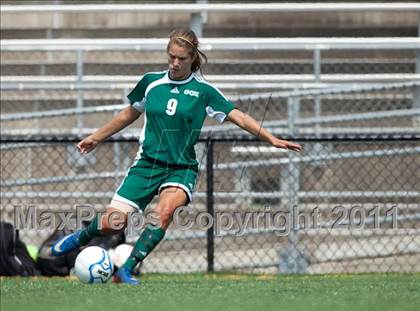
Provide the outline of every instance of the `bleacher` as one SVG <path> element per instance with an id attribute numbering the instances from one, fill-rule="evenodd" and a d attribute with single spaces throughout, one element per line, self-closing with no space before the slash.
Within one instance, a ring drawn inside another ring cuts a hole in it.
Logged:
<path id="1" fill-rule="evenodd" d="M 41 12 L 38 5 L 14 5 L 13 1 L 2 6 L 2 111 L 7 112 L 25 112 L 59 109 L 63 107 L 88 107 L 99 104 L 94 98 L 96 92 L 85 91 L 82 100 L 73 90 L 83 87 L 101 90 L 107 89 L 108 96 L 101 98 L 111 104 L 128 91 L 146 71 L 166 69 L 166 57 L 164 52 L 165 40 L 141 39 L 154 37 L 165 38 L 174 26 L 193 26 L 203 33 L 203 50 L 207 52 L 210 60 L 205 72 L 206 78 L 228 94 L 235 95 L 284 89 L 317 88 L 334 84 L 396 82 L 419 80 L 416 65 L 416 40 L 418 19 L 413 6 L 393 4 L 368 4 L 348 5 L 344 3 L 326 4 L 284 3 L 257 5 L 251 3 L 239 4 L 223 4 L 193 3 L 173 7 L 157 4 L 120 5 L 111 1 L 103 5 L 57 5 L 45 2 Z M 235 43 L 235 39 L 205 41 L 207 37 L 254 37 L 259 39 Z M 37 108 L 31 107 L 24 98 L 37 98 Z M 284 37 L 283 40 L 269 40 L 265 46 L 263 37 Z M 350 39 L 345 37 L 358 37 L 357 32 L 363 32 L 363 36 L 378 38 Z M 252 12 L 253 24 L 246 23 L 248 12 Z M 16 97 L 22 98 L 22 105 L 16 105 Z M 15 89 L 21 90 L 18 97 Z M 400 38 L 393 38 L 397 32 Z"/>
<path id="2" fill-rule="evenodd" d="M 215 175 L 223 180 L 240 180 L 215 193 L 217 208 L 223 211 L 262 207 L 261 201 L 286 206 L 299 202 L 307 211 L 316 204 L 327 214 L 334 204 L 361 204 L 367 211 L 376 204 L 387 209 L 396 200 L 403 213 L 401 224 L 411 232 L 412 238 L 403 237 L 408 231 L 388 227 L 382 231 L 367 231 L 349 242 L 352 232 L 335 230 L 329 231 L 292 232 L 291 237 L 278 237 L 272 232 L 248 230 L 242 237 L 223 231 L 217 242 L 215 270 L 268 271 L 322 273 L 326 272 L 419 271 L 415 263 L 419 258 L 419 231 L 414 229 L 420 219 L 418 182 L 420 176 L 404 176 L 416 171 L 420 150 L 417 141 L 371 141 L 366 145 L 343 141 L 322 142 L 324 136 L 420 135 L 420 41 L 418 32 L 420 5 L 382 3 L 336 4 L 240 4 L 229 8 L 228 4 L 192 3 L 176 7 L 157 4 L 124 6 L 110 0 L 103 5 L 65 5 L 52 2 L 41 9 L 39 5 L 20 5 L 10 0 L 1 6 L 1 135 L 24 138 L 42 135 L 83 136 L 100 126 L 127 103 L 124 97 L 145 72 L 166 69 L 166 37 L 173 27 L 193 25 L 202 35 L 202 47 L 210 61 L 204 72 L 205 78 L 216 85 L 243 110 L 248 112 L 278 135 L 318 138 L 320 142 L 308 141 L 303 158 L 261 151 L 259 143 L 228 146 L 222 142 L 217 150 L 222 152 L 221 162 L 214 164 Z M 52 146 L 48 145 L 12 144 L 2 146 L 2 187 L 2 207 L 10 214 L 14 204 L 36 202 L 44 209 L 70 207 L 79 199 L 97 207 L 106 204 L 135 152 L 135 144 L 104 146 L 97 155 L 83 163 L 70 150 L 71 146 Z M 145 267 L 145 271 L 190 271 L 205 270 L 205 234 L 201 232 L 188 233 L 174 230 Z M 217 125 L 209 120 L 202 132 L 240 135 L 244 133 L 228 124 Z M 193 208 L 203 211 L 207 194 L 205 184 L 199 184 Z M 143 124 L 141 120 L 128 128 L 124 137 L 136 137 Z M 46 162 L 50 171 L 44 173 L 43 158 L 52 153 L 58 158 Z M 394 177 L 393 172 L 382 173 L 387 166 L 396 167 L 401 176 Z M 296 266 L 281 265 L 291 257 L 296 256 Z M 41 240 L 44 236 L 29 231 L 28 238 Z M 396 249 L 399 242 L 411 245 L 405 249 Z M 19 163 L 25 163 L 21 169 L 6 169 Z M 184 250 L 186 241 L 192 244 L 191 249 Z M 373 258 L 383 264 L 374 265 L 369 260 Z M 251 169 L 247 174 L 242 174 L 245 167 Z"/>

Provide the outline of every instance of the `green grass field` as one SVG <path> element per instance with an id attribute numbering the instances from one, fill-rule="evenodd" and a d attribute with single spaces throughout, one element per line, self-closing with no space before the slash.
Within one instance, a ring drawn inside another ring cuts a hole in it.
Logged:
<path id="1" fill-rule="evenodd" d="M 248 275 L 240 274 L 207 274 L 161 275 L 150 274 L 143 277 L 141 285 L 136 287 L 112 284 L 98 285 L 85 285 L 72 278 L 1 278 L 1 310 L 44 310 L 114 310 L 168 310 L 193 311 L 210 310 L 226 311 L 233 310 L 243 311 L 252 310 L 321 310 L 325 311 L 330 310 L 381 310 L 420 310 L 420 274 L 384 274 L 305 276 Z"/>

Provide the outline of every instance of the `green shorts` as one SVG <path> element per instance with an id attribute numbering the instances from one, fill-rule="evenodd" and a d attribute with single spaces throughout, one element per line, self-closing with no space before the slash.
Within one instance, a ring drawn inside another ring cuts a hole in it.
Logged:
<path id="1" fill-rule="evenodd" d="M 124 179 L 114 195 L 113 200 L 120 201 L 140 210 L 144 211 L 146 207 L 157 194 L 164 188 L 170 186 L 174 186 L 180 188 L 187 194 L 188 198 L 187 205 L 192 199 L 192 193 L 195 187 L 198 171 L 197 167 L 173 166 L 169 166 L 160 164 L 144 159 L 139 159 L 129 170 L 127 175 Z"/>

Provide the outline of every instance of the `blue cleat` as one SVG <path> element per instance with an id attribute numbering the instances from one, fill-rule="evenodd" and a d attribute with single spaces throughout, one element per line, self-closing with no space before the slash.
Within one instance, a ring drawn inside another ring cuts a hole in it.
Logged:
<path id="1" fill-rule="evenodd" d="M 112 283 L 123 283 L 131 285 L 138 285 L 140 282 L 135 278 L 132 275 L 128 268 L 121 267 L 113 277 Z"/>
<path id="2" fill-rule="evenodd" d="M 81 232 L 80 230 L 64 237 L 53 244 L 51 248 L 51 251 L 54 256 L 58 256 L 63 255 L 80 247 L 80 243 L 78 239 Z"/>

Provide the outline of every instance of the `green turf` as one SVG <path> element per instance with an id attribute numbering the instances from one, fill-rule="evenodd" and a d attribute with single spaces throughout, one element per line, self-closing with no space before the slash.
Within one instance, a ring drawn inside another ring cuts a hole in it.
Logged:
<path id="1" fill-rule="evenodd" d="M 142 278 L 142 285 L 137 287 L 111 284 L 99 285 L 84 285 L 73 279 L 65 278 L 1 278 L 1 310 L 41 310 L 45 311 L 60 310 L 110 310 L 114 311 L 142 310 L 189 311 L 213 310 L 222 311 L 236 310 L 240 311 L 255 310 L 303 310 L 307 311 L 348 310 L 356 311 L 363 310 L 399 310 L 420 310 L 420 274 L 329 275 L 321 276 L 287 276 L 224 274 L 189 274 L 185 275 L 147 275 Z"/>

